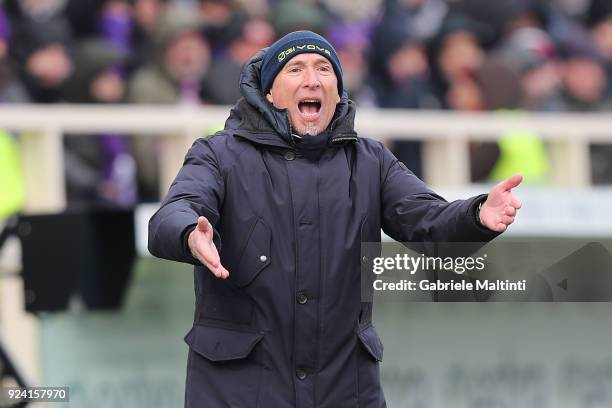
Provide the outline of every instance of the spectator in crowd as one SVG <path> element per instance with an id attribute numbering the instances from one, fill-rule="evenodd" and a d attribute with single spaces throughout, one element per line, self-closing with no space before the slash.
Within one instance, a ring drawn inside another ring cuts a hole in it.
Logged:
<path id="1" fill-rule="evenodd" d="M 563 62 L 561 71 L 562 85 L 562 103 L 561 110 L 566 111 L 583 112 L 609 110 L 609 102 L 606 98 L 606 73 L 603 64 L 603 60 L 589 34 L 576 28 L 561 46 L 561 54 Z"/>
<path id="2" fill-rule="evenodd" d="M 72 39 L 66 22 L 60 15 L 46 20 L 38 21 L 31 17 L 26 17 L 14 23 L 13 38 L 11 42 L 11 53 L 15 60 L 25 86 L 32 101 L 42 103 L 53 103 L 61 101 L 62 87 L 73 71 L 74 66 L 71 54 Z"/>
<path id="3" fill-rule="evenodd" d="M 370 55 L 370 70 L 367 82 L 371 91 L 376 106 L 383 108 L 410 109 L 430 108 L 436 105 L 435 99 L 430 92 L 430 70 L 423 42 L 411 35 L 403 23 L 390 17 L 388 21 L 384 19 L 374 32 Z M 416 141 L 395 141 L 393 148 L 394 154 L 403 162 L 418 176 L 422 176 L 421 149 L 421 143 Z"/>
<path id="4" fill-rule="evenodd" d="M 109 45 L 103 40 L 96 38 L 81 40 L 77 45 L 75 51 L 75 71 L 64 87 L 64 101 L 71 103 L 120 103 L 124 101 L 125 91 L 125 81 L 116 68 L 121 62 L 125 60 L 126 54 Z"/>
<path id="5" fill-rule="evenodd" d="M 200 103 L 199 96 L 199 90 L 200 82 L 207 70 L 210 62 L 210 49 L 207 41 L 200 33 L 202 25 L 198 17 L 182 6 L 169 6 L 164 12 L 154 33 L 155 55 L 154 60 L 135 72 L 129 83 L 129 100 L 133 103 L 164 104 L 187 103 Z"/>
<path id="6" fill-rule="evenodd" d="M 65 140 L 66 149 L 65 153 L 67 190 L 69 205 L 108 205 L 124 207 L 134 206 L 137 201 L 136 168 L 128 140 L 120 135 L 106 133 L 93 135 L 66 135 Z M 75 71 L 65 88 L 65 100 L 74 103 L 119 103 L 124 101 L 125 93 L 125 85 L 123 77 L 115 68 L 124 60 L 124 54 L 99 39 L 88 39 L 79 43 L 75 52 Z"/>
<path id="7" fill-rule="evenodd" d="M 167 6 L 168 0 L 132 0 L 133 31 L 132 32 L 132 48 L 127 65 L 127 70 L 130 73 L 149 62 L 153 53 L 153 43 L 152 39 L 155 29 L 159 23 L 163 11 Z"/>
<path id="8" fill-rule="evenodd" d="M 368 83 L 373 93 L 376 105 L 385 108 L 408 108 L 412 109 L 425 108 L 430 108 L 435 105 L 429 92 L 431 88 L 430 79 L 430 71 L 424 44 L 420 39 L 412 36 L 399 22 L 384 21 L 374 32 L 370 55 L 370 67 Z"/>
<path id="9" fill-rule="evenodd" d="M 226 28 L 226 36 L 230 38 L 224 52 L 219 52 L 212 61 L 201 90 L 202 98 L 214 104 L 232 104 L 240 97 L 239 84 L 239 79 L 243 64 L 257 51 L 270 45 L 275 38 L 272 26 L 265 19 L 243 16 L 233 20 L 230 26 Z"/>
<path id="10" fill-rule="evenodd" d="M 136 71 L 128 82 L 128 101 L 132 103 L 151 104 L 176 104 L 197 105 L 202 102 L 200 87 L 210 62 L 210 51 L 208 43 L 201 33 L 202 24 L 198 16 L 185 7 L 170 4 L 164 11 L 154 32 L 155 56 L 153 61 Z M 152 138 L 134 138 L 133 150 L 137 163 L 139 183 L 139 192 L 142 199 L 149 201 L 158 199 L 158 185 L 157 160 L 151 160 L 158 157 L 158 143 Z"/>
<path id="11" fill-rule="evenodd" d="M 471 142 L 470 149 L 471 179 L 476 182 L 495 182 L 517 172 L 523 174 L 525 182 L 531 184 L 543 184 L 550 181 L 550 165 L 549 154 L 542 137 L 529 128 L 518 127 L 508 129 L 499 135 L 496 142 Z M 500 115 L 518 115 L 522 111 L 521 106 L 523 99 L 520 74 L 499 57 L 492 57 L 487 60 L 476 73 L 475 81 L 478 85 L 480 99 L 483 109 L 496 112 Z"/>
<path id="12" fill-rule="evenodd" d="M 610 111 L 612 94 L 610 86 L 610 62 L 612 58 L 612 43 L 607 35 L 612 34 L 612 5 L 600 4 L 598 9 L 602 14 L 601 19 L 594 27 L 590 36 L 577 28 L 567 37 L 563 47 L 563 52 L 565 61 L 563 73 L 563 110 L 581 112 Z M 597 144 L 590 145 L 591 163 L 591 179 L 594 184 L 612 184 L 612 144 Z"/>
<path id="13" fill-rule="evenodd" d="M 561 77 L 561 66 L 559 62 L 557 48 L 548 34 L 541 29 L 532 27 L 524 27 L 512 31 L 503 39 L 499 48 L 495 51 L 509 66 L 518 71 L 521 77 L 521 86 L 524 96 L 521 107 L 533 111 L 560 111 Z"/>
<path id="14" fill-rule="evenodd" d="M 460 13 L 450 13 L 446 17 L 436 38 L 430 43 L 434 64 L 432 68 L 436 82 L 435 89 L 442 108 L 451 109 L 454 101 L 459 100 L 463 101 L 467 98 L 473 99 L 472 93 L 475 88 L 473 81 L 473 76 L 485 60 L 485 52 L 481 45 L 482 39 L 490 35 L 487 27 Z"/>

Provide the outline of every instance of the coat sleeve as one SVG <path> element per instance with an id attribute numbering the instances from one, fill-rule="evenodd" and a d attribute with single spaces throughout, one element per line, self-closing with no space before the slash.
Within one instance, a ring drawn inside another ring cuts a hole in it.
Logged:
<path id="1" fill-rule="evenodd" d="M 196 265 L 202 265 L 199 261 L 191 255 L 186 242 L 187 234 L 196 226 L 198 216 L 205 216 L 210 222 L 214 229 L 214 242 L 220 252 L 221 248 L 221 238 L 217 229 L 220 219 L 219 210 L 223 201 L 224 193 L 224 183 L 216 156 L 208 140 L 204 139 L 198 139 L 189 150 L 186 156 L 182 167 L 170 187 L 158 210 L 149 221 L 148 240 L 148 248 L 151 254 L 158 257 L 176 261 L 190 263 Z"/>
<path id="2" fill-rule="evenodd" d="M 382 186 L 381 190 L 382 224 L 384 232 L 394 239 L 401 242 L 487 242 L 500 234 L 480 225 L 476 219 L 476 210 L 479 204 L 485 201 L 487 196 L 482 195 L 463 200 L 457 200 L 449 203 L 443 198 L 432 191 L 385 147 L 383 147 L 381 167 Z"/>

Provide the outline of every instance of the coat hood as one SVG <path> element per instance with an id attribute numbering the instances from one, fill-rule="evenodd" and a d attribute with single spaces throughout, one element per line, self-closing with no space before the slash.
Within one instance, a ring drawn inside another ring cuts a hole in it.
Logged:
<path id="1" fill-rule="evenodd" d="M 240 78 L 240 91 L 243 96 L 233 108 L 226 124 L 226 128 L 236 129 L 236 134 L 249 139 L 257 143 L 286 146 L 286 145 L 295 146 L 302 137 L 294 134 L 286 109 L 277 109 L 267 101 L 261 89 L 260 82 L 260 74 L 262 59 L 267 49 L 262 49 L 253 56 L 243 67 Z M 330 144 L 342 144 L 357 141 L 357 135 L 354 129 L 354 120 L 356 111 L 354 102 L 348 99 L 345 91 L 336 107 L 336 111 L 329 127 L 330 131 Z"/>

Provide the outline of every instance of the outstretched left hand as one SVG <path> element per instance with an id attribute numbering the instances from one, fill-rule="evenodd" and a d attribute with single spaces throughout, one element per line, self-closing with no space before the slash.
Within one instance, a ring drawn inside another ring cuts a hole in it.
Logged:
<path id="1" fill-rule="evenodd" d="M 503 232 L 507 229 L 509 225 L 513 223 L 518 209 L 521 208 L 521 203 L 514 195 L 511 190 L 519 185 L 523 179 L 523 175 L 517 174 L 499 183 L 492 188 L 488 195 L 487 199 L 482 205 L 480 212 L 480 222 L 486 227 L 497 232 Z"/>

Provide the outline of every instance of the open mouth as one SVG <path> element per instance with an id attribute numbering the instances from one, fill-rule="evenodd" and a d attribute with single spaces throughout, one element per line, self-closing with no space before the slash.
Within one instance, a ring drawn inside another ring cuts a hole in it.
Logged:
<path id="1" fill-rule="evenodd" d="M 301 114 L 305 116 L 312 116 L 318 114 L 321 108 L 321 101 L 317 99 L 306 99 L 298 102 L 298 108 Z"/>

